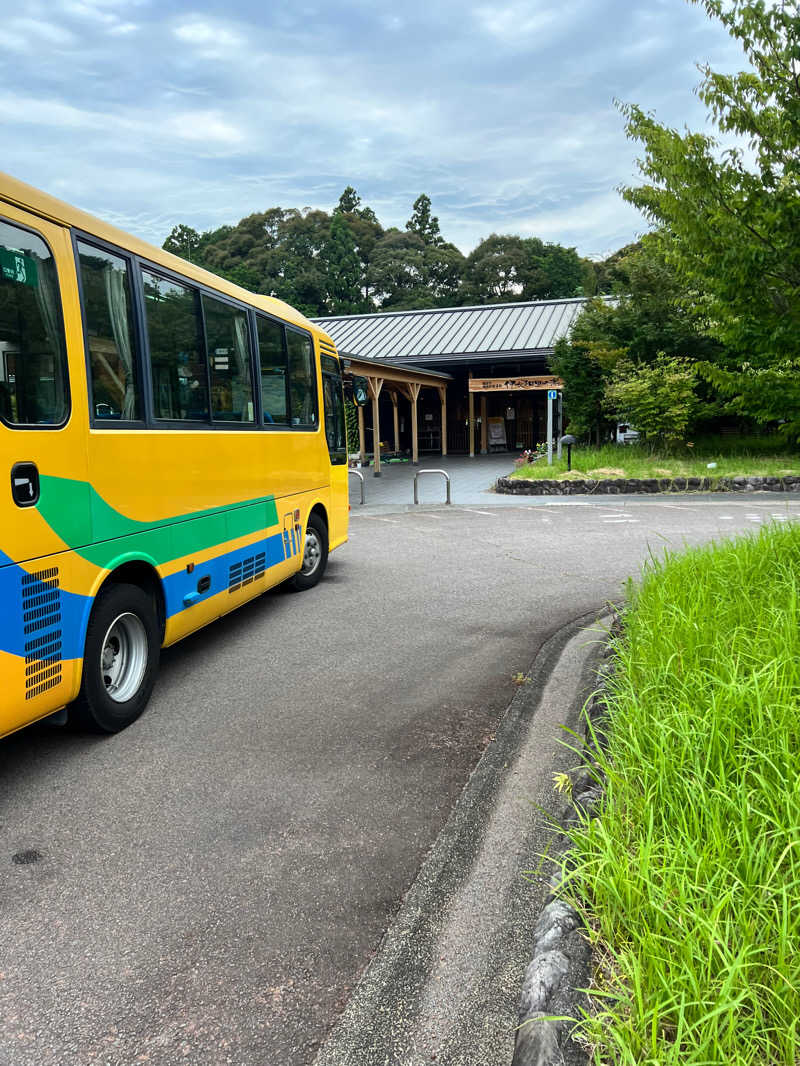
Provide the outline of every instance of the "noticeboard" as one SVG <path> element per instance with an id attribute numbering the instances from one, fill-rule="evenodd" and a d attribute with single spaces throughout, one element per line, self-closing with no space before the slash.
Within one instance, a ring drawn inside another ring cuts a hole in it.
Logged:
<path id="1" fill-rule="evenodd" d="M 470 378 L 468 384 L 470 392 L 537 391 L 560 389 L 564 386 L 561 379 L 553 375 L 506 378 Z"/>

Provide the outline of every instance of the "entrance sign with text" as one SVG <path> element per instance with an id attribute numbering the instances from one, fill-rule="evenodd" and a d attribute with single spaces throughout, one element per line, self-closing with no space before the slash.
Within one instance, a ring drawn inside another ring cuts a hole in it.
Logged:
<path id="1" fill-rule="evenodd" d="M 563 388 L 563 382 L 555 376 L 548 375 L 535 377 L 497 378 L 469 378 L 469 392 L 522 391 L 540 391 L 558 389 Z"/>

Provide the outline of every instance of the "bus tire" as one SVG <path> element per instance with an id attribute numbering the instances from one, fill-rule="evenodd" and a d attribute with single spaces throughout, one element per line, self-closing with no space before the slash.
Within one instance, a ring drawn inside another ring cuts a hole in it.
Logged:
<path id="1" fill-rule="evenodd" d="M 302 569 L 290 579 L 290 587 L 296 591 L 303 591 L 312 588 L 317 584 L 323 575 L 327 564 L 328 552 L 328 532 L 325 523 L 317 513 L 312 512 L 309 516 L 305 533 Z"/>
<path id="2" fill-rule="evenodd" d="M 134 584 L 120 583 L 107 586 L 98 596 L 93 607 L 87 629 L 81 686 L 77 699 L 70 711 L 70 722 L 80 727 L 99 733 L 115 733 L 130 725 L 144 710 L 155 684 L 160 654 L 160 635 L 156 609 L 151 596 Z"/>

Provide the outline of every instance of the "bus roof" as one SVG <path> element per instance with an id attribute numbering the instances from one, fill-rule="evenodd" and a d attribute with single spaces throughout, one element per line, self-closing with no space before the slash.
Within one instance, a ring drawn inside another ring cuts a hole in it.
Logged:
<path id="1" fill-rule="evenodd" d="M 190 262 L 135 237 L 93 216 L 0 171 L 0 199 L 62 225 L 76 228 L 219 291 L 327 338 L 327 333 L 290 305 L 276 298 L 253 293 Z"/>

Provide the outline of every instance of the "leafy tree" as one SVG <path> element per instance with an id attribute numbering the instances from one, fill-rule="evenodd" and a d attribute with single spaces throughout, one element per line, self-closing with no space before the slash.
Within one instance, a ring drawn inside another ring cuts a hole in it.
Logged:
<path id="1" fill-rule="evenodd" d="M 384 232 L 373 210 L 368 207 L 362 207 L 360 198 L 352 186 L 346 186 L 334 211 L 334 216 L 339 215 L 344 219 L 353 239 L 360 264 L 360 287 L 363 298 L 363 307 L 368 310 L 374 309 L 373 296 L 373 283 L 371 261 L 376 244 Z"/>
<path id="2" fill-rule="evenodd" d="M 642 248 L 641 242 L 635 242 L 624 246 L 603 260 L 593 263 L 595 293 L 599 295 L 610 294 L 616 291 L 627 291 L 628 275 L 625 265 L 627 259 Z"/>
<path id="3" fill-rule="evenodd" d="M 636 428 L 644 440 L 655 446 L 673 446 L 683 440 L 696 414 L 698 403 L 695 391 L 696 373 L 694 365 L 688 360 L 659 353 L 650 365 L 638 364 L 626 358 L 619 360 L 605 389 L 605 399 L 607 410 L 618 419 L 626 421 Z"/>
<path id="4" fill-rule="evenodd" d="M 346 314 L 357 313 L 365 309 L 361 289 L 361 264 L 358 256 L 354 239 L 342 213 L 334 212 L 330 226 L 329 238 L 323 250 L 323 258 L 325 263 L 327 276 L 326 295 L 326 307 L 330 314 Z"/>
<path id="5" fill-rule="evenodd" d="M 580 437 L 594 437 L 597 445 L 611 425 L 605 402 L 605 390 L 610 369 L 625 351 L 608 349 L 588 342 L 574 342 L 562 337 L 556 344 L 551 361 L 551 368 L 563 381 L 563 400 L 570 433 Z"/>
<path id="6" fill-rule="evenodd" d="M 343 190 L 334 213 L 347 214 L 354 214 L 359 210 L 361 203 L 361 199 L 353 186 L 349 185 Z"/>
<path id="7" fill-rule="evenodd" d="M 406 230 L 417 235 L 427 245 L 439 245 L 443 243 L 440 230 L 438 217 L 431 214 L 431 198 L 423 193 L 414 201 L 412 215 L 406 224 Z"/>
<path id="8" fill-rule="evenodd" d="M 521 237 L 492 234 L 481 242 L 468 256 L 466 262 L 464 295 L 468 301 L 479 303 L 503 302 L 520 299 L 529 267 L 529 261 L 525 240 Z"/>
<path id="9" fill-rule="evenodd" d="M 569 338 L 557 346 L 553 361 L 554 370 L 564 380 L 564 402 L 571 429 L 579 436 L 593 431 L 598 440 L 610 423 L 605 402 L 605 388 L 621 358 L 635 366 L 645 366 L 654 362 L 660 353 L 671 358 L 696 360 L 720 358 L 720 345 L 704 331 L 706 325 L 694 310 L 683 303 L 684 292 L 660 254 L 658 244 L 649 236 L 642 244 L 633 246 L 628 255 L 618 257 L 614 267 L 619 291 L 613 300 L 596 299 L 588 303 L 574 325 Z M 720 414 L 720 406 L 706 384 L 698 387 L 704 420 Z"/>
<path id="10" fill-rule="evenodd" d="M 694 360 L 718 358 L 721 346 L 707 334 L 707 325 L 696 306 L 685 303 L 685 291 L 663 257 L 659 243 L 648 237 L 627 256 L 618 260 L 615 269 L 617 276 L 617 295 L 613 301 L 596 300 L 591 302 L 576 322 L 571 335 L 574 341 L 592 343 L 612 350 L 623 349 L 630 358 L 637 362 L 651 362 L 659 351 L 671 356 L 689 357 Z"/>
<path id="11" fill-rule="evenodd" d="M 668 129 L 636 105 L 621 105 L 629 136 L 644 145 L 645 154 L 639 165 L 646 184 L 624 190 L 624 196 L 661 228 L 659 237 L 666 261 L 694 303 L 704 309 L 709 331 L 739 358 L 738 374 L 732 362 L 720 367 L 706 361 L 700 371 L 742 406 L 744 397 L 765 390 L 757 407 L 761 420 L 786 419 L 790 431 L 800 440 L 800 410 L 795 389 L 773 389 L 781 374 L 795 373 L 800 322 L 800 19 L 796 3 L 767 4 L 762 0 L 704 0 L 703 7 L 740 42 L 751 69 L 734 75 L 719 74 L 704 66 L 699 93 L 720 133 L 747 141 L 749 152 L 737 147 L 724 149 L 709 135 Z"/>
<path id="12" fill-rule="evenodd" d="M 524 299 L 561 299 L 584 295 L 588 281 L 592 276 L 592 272 L 586 261 L 579 256 L 574 248 L 567 248 L 558 244 L 550 243 L 542 245 L 537 239 L 529 239 L 528 243 L 531 251 L 530 273 L 523 285 Z"/>
<path id="13" fill-rule="evenodd" d="M 434 296 L 428 290 L 426 282 L 426 247 L 421 237 L 417 234 L 390 227 L 376 244 L 372 258 L 372 273 L 374 293 L 379 300 L 381 308 L 404 309 L 433 306 Z"/>
<path id="14" fill-rule="evenodd" d="M 459 304 L 462 279 L 466 260 L 460 250 L 453 244 L 442 241 L 434 245 L 430 244 L 426 245 L 424 255 L 424 281 L 427 289 L 433 299 L 433 306 L 453 306 Z"/>
<path id="15" fill-rule="evenodd" d="M 163 249 L 187 260 L 192 261 L 199 248 L 201 239 L 198 231 L 184 224 L 179 224 L 174 227 L 162 245 Z"/>

